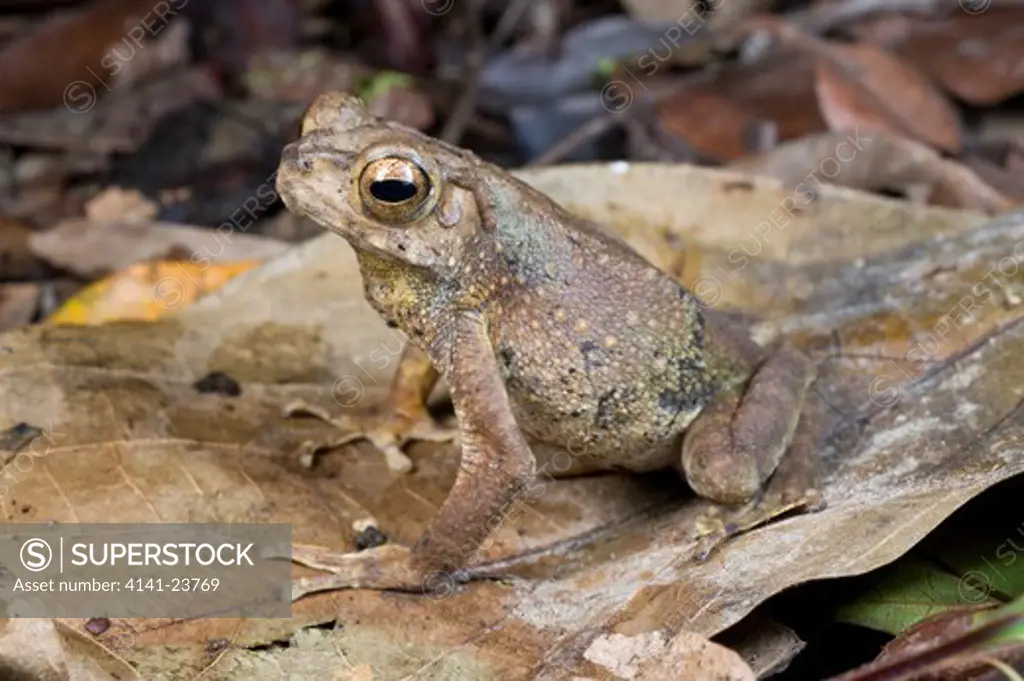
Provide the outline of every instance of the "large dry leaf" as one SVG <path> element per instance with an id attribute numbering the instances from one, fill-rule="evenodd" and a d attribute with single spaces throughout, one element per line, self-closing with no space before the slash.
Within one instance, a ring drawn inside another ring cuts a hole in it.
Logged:
<path id="1" fill-rule="evenodd" d="M 476 582 L 442 600 L 355 590 L 307 597 L 296 603 L 292 620 L 116 620 L 95 636 L 134 664 L 141 677 L 236 679 L 280 678 L 281 669 L 301 670 L 302 677 L 397 678 L 424 673 L 440 678 L 611 678 L 618 657 L 601 656 L 610 641 L 623 650 L 677 639 L 681 630 L 707 637 L 733 625 L 773 593 L 808 580 L 866 572 L 898 557 L 960 505 L 989 486 L 1024 469 L 1020 451 L 1024 337 L 1019 291 L 1024 273 L 997 267 L 1024 237 L 1020 215 L 986 225 L 983 214 L 918 207 L 827 186 L 807 205 L 777 180 L 681 166 L 617 165 L 538 169 L 528 179 L 578 211 L 603 218 L 659 265 L 691 282 L 718 284 L 718 302 L 761 315 L 823 361 L 814 404 L 831 428 L 825 455 L 827 510 L 779 522 L 735 540 L 703 565 L 691 562 L 693 521 L 702 508 L 672 474 L 594 476 L 545 485 L 543 494 L 499 530 L 482 555 L 486 559 L 510 558 L 511 583 Z M 301 469 L 292 453 L 302 441 L 328 433 L 319 422 L 283 420 L 279 410 L 297 396 L 337 408 L 330 393 L 338 378 L 359 381 L 364 405 L 380 397 L 402 341 L 365 305 L 352 251 L 330 234 L 298 247 L 259 270 L 245 274 L 169 321 L 88 328 L 34 328 L 1 336 L 0 372 L 4 374 L 0 427 L 24 422 L 45 429 L 49 442 L 6 489 L 0 509 L 14 521 L 272 521 L 293 523 L 295 541 L 351 548 L 356 525 L 372 516 L 393 542 L 413 542 L 442 501 L 458 464 L 453 449 L 423 445 L 410 449 L 418 469 L 407 476 L 390 475 L 379 453 L 354 447 L 326 456 L 314 470 Z M 223 371 L 242 383 L 239 397 L 198 394 L 191 383 L 211 371 Z M 976 321 L 953 329 L 948 318 L 972 294 Z M 917 346 L 933 338 L 923 362 Z M 996 290 L 983 299 L 979 281 Z"/>
<path id="2" fill-rule="evenodd" d="M 743 157 L 748 151 L 745 141 L 748 132 L 762 120 L 747 110 L 739 103 L 708 88 L 693 88 L 662 103 L 658 108 L 660 120 L 667 130 L 688 142 L 698 152 L 712 159 L 730 159 Z"/>
<path id="3" fill-rule="evenodd" d="M 188 58 L 188 29 L 186 23 L 169 21 L 178 13 L 168 3 L 161 14 L 153 0 L 99 0 L 80 9 L 56 14 L 39 23 L 0 50 L 0 113 L 64 106 L 78 113 L 90 110 L 96 99 L 111 91 L 125 88 L 137 79 L 166 68 L 184 64 Z"/>
<path id="4" fill-rule="evenodd" d="M 741 159 L 730 164 L 733 169 L 769 174 L 793 186 L 805 185 L 813 190 L 815 184 L 825 181 L 862 190 L 899 190 L 909 197 L 919 195 L 932 204 L 998 213 L 1011 209 L 1017 203 L 984 181 L 973 169 L 944 158 L 932 149 L 916 141 L 879 132 L 856 133 L 830 133 L 808 136 L 781 145 L 759 156 Z"/>
<path id="5" fill-rule="evenodd" d="M 982 13 L 954 12 L 933 18 L 913 17 L 887 17 L 866 21 L 853 29 L 863 37 L 883 43 L 938 81 L 959 98 L 975 106 L 990 106 L 1024 91 L 1024 70 L 1021 66 L 1024 55 L 1024 8 L 995 6 Z"/>
<path id="6" fill-rule="evenodd" d="M 815 101 L 814 84 L 814 60 L 806 55 L 787 50 L 752 63 L 723 66 L 712 81 L 686 88 L 662 102 L 658 107 L 659 117 L 665 128 L 685 140 L 697 151 L 713 159 L 733 159 L 741 157 L 749 151 L 745 140 L 760 122 L 769 122 L 774 125 L 779 139 L 788 140 L 826 129 Z"/>
<path id="7" fill-rule="evenodd" d="M 860 128 L 890 133 L 917 140 L 951 153 L 959 152 L 962 144 L 960 125 L 956 111 L 947 99 L 909 63 L 872 44 L 841 44 L 816 41 L 820 57 L 816 71 L 816 90 L 822 115 L 833 131 Z"/>
<path id="8" fill-rule="evenodd" d="M 245 234 L 239 230 L 217 230 L 165 222 L 114 220 L 90 220 L 77 218 L 63 221 L 50 229 L 32 234 L 29 238 L 30 251 L 52 264 L 85 277 L 94 277 L 124 268 L 141 261 L 168 258 L 183 254 L 194 263 L 227 262 L 235 260 L 262 259 L 281 254 L 288 246 L 283 242 L 258 235 Z"/>

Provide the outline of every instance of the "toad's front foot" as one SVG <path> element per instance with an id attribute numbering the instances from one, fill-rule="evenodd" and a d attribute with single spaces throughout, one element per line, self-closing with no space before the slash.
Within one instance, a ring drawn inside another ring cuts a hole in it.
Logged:
<path id="1" fill-rule="evenodd" d="M 352 588 L 419 592 L 436 599 L 444 598 L 453 591 L 456 583 L 467 580 L 464 573 L 451 573 L 440 571 L 424 572 L 414 567 L 411 550 L 400 545 L 386 545 L 354 553 L 343 553 L 317 546 L 293 545 L 291 557 L 292 561 L 308 567 L 331 573 L 321 576 L 298 579 L 292 584 L 292 601 L 311 593 Z"/>
<path id="2" fill-rule="evenodd" d="M 826 507 L 816 478 L 809 480 L 804 471 L 795 466 L 788 466 L 784 463 L 769 481 L 767 487 L 752 501 L 738 508 L 734 508 L 718 505 L 697 520 L 697 545 L 695 555 L 697 561 L 702 562 L 708 559 L 715 549 L 729 539 L 761 526 L 787 513 L 796 511 L 808 513 L 818 512 Z"/>
<path id="3" fill-rule="evenodd" d="M 412 470 L 413 463 L 403 450 L 405 444 L 415 441 L 448 442 L 457 441 L 458 429 L 440 426 L 423 406 L 394 405 L 390 400 L 369 412 L 345 413 L 333 417 L 325 410 L 302 401 L 297 401 L 288 405 L 284 411 L 286 417 L 299 416 L 312 416 L 328 423 L 341 431 L 338 437 L 324 441 L 303 443 L 299 451 L 299 459 L 302 466 L 310 468 L 314 465 L 317 454 L 358 440 L 368 440 L 383 454 L 389 469 L 395 472 L 404 473 Z"/>
<path id="4" fill-rule="evenodd" d="M 714 548 L 729 538 L 764 524 L 785 513 L 799 509 L 813 511 L 823 509 L 818 448 L 822 423 L 817 412 L 805 408 L 807 394 L 816 376 L 816 365 L 797 349 L 784 345 L 767 358 L 746 385 L 719 394 L 690 426 L 684 438 L 682 463 L 689 483 L 702 496 L 723 505 L 698 520 L 697 561 L 707 560 Z"/>

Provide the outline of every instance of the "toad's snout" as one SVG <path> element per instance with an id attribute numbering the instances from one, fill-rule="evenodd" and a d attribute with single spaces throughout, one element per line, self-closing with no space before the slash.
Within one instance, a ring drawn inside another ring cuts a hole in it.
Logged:
<path id="1" fill-rule="evenodd" d="M 344 211 L 344 190 L 351 185 L 349 173 L 351 159 L 347 154 L 307 140 L 299 140 L 289 144 L 283 149 L 277 171 L 275 183 L 277 193 L 289 210 L 319 219 Z"/>
<path id="2" fill-rule="evenodd" d="M 301 141 L 297 141 L 286 145 L 282 152 L 279 168 L 279 178 L 282 173 L 310 173 L 313 169 L 312 159 L 309 153 L 303 153 L 301 147 Z"/>
<path id="3" fill-rule="evenodd" d="M 283 149 L 277 173 L 276 186 L 286 204 L 290 205 L 289 194 L 294 195 L 297 187 L 328 181 L 340 181 L 339 172 L 343 167 L 344 159 L 339 154 L 313 146 L 301 140 L 289 144 Z"/>
<path id="4" fill-rule="evenodd" d="M 280 161 L 282 165 L 293 163 L 298 159 L 300 141 L 296 141 L 286 145 L 282 150 L 281 161 Z"/>
<path id="5" fill-rule="evenodd" d="M 283 149 L 279 168 L 279 172 L 286 172 L 309 175 L 319 170 L 325 173 L 337 174 L 346 170 L 354 160 L 352 156 L 344 151 L 326 147 L 314 140 L 299 140 L 289 144 Z"/>
<path id="6" fill-rule="evenodd" d="M 302 174 L 308 173 L 311 168 L 303 170 L 309 164 L 300 162 L 299 142 L 295 142 L 286 146 L 283 150 L 277 171 L 275 183 L 276 191 L 280 195 L 286 206 L 294 210 L 296 206 L 296 198 L 292 190 Z"/>

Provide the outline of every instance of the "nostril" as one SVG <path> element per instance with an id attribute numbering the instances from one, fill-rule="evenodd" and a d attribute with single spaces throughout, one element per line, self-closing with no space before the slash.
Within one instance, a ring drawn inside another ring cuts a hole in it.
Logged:
<path id="1" fill-rule="evenodd" d="M 297 143 L 293 143 L 285 147 L 282 153 L 282 163 L 293 166 L 301 172 L 307 173 L 313 170 L 313 166 L 312 159 L 310 155 L 301 151 Z"/>

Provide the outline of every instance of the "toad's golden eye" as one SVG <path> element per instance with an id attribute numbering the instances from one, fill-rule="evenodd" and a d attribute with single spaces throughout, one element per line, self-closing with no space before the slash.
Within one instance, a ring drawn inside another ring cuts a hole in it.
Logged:
<path id="1" fill-rule="evenodd" d="M 365 208 L 375 218 L 385 222 L 396 223 L 408 222 L 419 217 L 431 194 L 431 182 L 424 170 L 411 160 L 398 157 L 389 157 L 373 161 L 364 168 L 360 177 L 359 188 L 361 199 Z"/>

